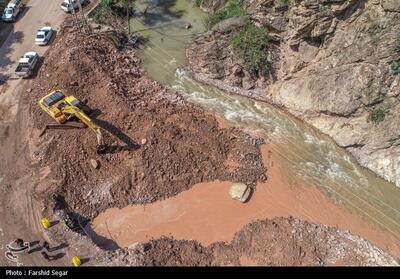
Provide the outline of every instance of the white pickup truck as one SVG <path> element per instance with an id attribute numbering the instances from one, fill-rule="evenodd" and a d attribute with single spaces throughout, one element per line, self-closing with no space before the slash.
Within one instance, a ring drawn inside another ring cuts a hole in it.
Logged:
<path id="1" fill-rule="evenodd" d="M 35 52 L 26 52 L 20 59 L 17 67 L 15 71 L 15 74 L 20 77 L 24 78 L 28 78 L 32 75 L 39 60 L 39 55 Z"/>
<path id="2" fill-rule="evenodd" d="M 89 0 L 63 0 L 63 2 L 61 4 L 61 8 L 64 12 L 69 13 L 73 11 L 74 10 L 78 9 L 78 2 L 76 1 L 79 1 L 82 6 L 89 2 L 87 1 Z M 71 4 L 72 2 L 72 6 Z"/>

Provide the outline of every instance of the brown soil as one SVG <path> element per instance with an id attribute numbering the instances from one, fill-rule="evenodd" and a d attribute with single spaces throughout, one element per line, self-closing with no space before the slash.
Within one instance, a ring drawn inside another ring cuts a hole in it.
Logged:
<path id="1" fill-rule="evenodd" d="M 230 243 L 218 242 L 206 247 L 195 241 L 179 240 L 164 237 L 157 240 L 152 240 L 147 243 L 108 255 L 108 259 L 115 264 L 124 265 L 170 266 L 225 265 L 296 265 L 383 265 L 392 265 L 396 263 L 391 257 L 386 255 L 378 249 L 374 248 L 360 238 L 336 229 L 310 223 L 291 218 L 275 218 L 271 220 L 262 220 L 247 225 L 235 234 L 234 238 Z"/>
<path id="2" fill-rule="evenodd" d="M 173 196 L 197 183 L 219 179 L 245 182 L 254 186 L 258 180 L 266 180 L 265 169 L 261 160 L 259 146 L 261 142 L 235 129 L 221 129 L 213 116 L 206 114 L 198 107 L 188 104 L 176 93 L 164 88 L 144 75 L 139 68 L 139 62 L 135 55 L 135 50 L 123 47 L 124 38 L 116 34 L 87 36 L 74 30 L 67 21 L 59 33 L 57 41 L 48 53 L 30 92 L 24 100 L 28 104 L 32 122 L 32 133 L 31 158 L 40 168 L 50 166 L 49 181 L 56 181 L 40 195 L 57 197 L 57 201 L 65 202 L 78 213 L 90 218 L 110 207 L 123 207 L 129 204 L 146 203 Z M 60 89 L 67 95 L 72 95 L 82 100 L 87 100 L 90 107 L 95 110 L 96 123 L 103 128 L 108 147 L 106 155 L 96 156 L 96 136 L 89 129 L 81 130 L 49 130 L 41 139 L 36 136 L 46 123 L 52 123 L 52 119 L 39 108 L 37 101 L 43 96 L 54 89 Z M 224 167 L 224 162 L 228 159 L 236 161 L 238 167 L 229 170 Z M 93 169 L 89 163 L 92 158 L 98 159 L 100 169 Z M 144 138 L 146 143 L 142 144 Z"/>

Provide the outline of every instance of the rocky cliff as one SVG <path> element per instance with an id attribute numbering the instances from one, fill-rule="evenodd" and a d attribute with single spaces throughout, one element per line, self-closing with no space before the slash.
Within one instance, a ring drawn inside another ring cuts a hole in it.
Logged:
<path id="1" fill-rule="evenodd" d="M 197 39 L 187 52 L 193 75 L 198 79 L 226 90 L 270 102 L 283 108 L 329 135 L 341 146 L 350 151 L 361 164 L 400 187 L 400 73 L 400 67 L 396 68 L 396 62 L 400 60 L 400 1 L 395 0 L 242 0 L 241 4 L 249 16 L 230 18 L 216 25 L 201 37 Z M 246 19 L 256 25 L 265 27 L 270 41 L 264 51 L 268 54 L 269 72 L 263 75 L 248 71 L 243 67 L 243 62 L 234 55 L 231 42 L 234 35 L 246 24 Z"/>

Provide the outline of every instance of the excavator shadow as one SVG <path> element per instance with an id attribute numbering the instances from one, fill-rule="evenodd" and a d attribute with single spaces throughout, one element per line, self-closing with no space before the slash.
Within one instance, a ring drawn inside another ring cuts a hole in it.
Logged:
<path id="1" fill-rule="evenodd" d="M 107 145 L 105 149 L 102 153 L 103 154 L 110 154 L 117 153 L 123 151 L 132 151 L 137 150 L 140 146 L 139 144 L 134 141 L 126 134 L 120 129 L 112 124 L 106 121 L 99 119 L 96 118 L 92 121 L 101 128 L 109 133 L 113 136 L 117 138 L 125 144 L 126 145 Z"/>

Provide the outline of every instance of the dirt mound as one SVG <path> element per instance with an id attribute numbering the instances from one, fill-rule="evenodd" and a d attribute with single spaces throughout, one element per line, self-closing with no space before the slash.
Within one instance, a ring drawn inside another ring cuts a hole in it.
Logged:
<path id="1" fill-rule="evenodd" d="M 243 229 L 236 233 L 234 239 L 229 243 L 218 242 L 205 247 L 195 241 L 181 240 L 176 240 L 166 237 L 148 242 L 131 248 L 109 253 L 106 257 L 111 264 L 120 265 L 174 266 L 235 265 L 258 265 L 279 266 L 340 265 L 397 265 L 396 261 L 391 257 L 361 238 L 344 231 L 322 225 L 314 224 L 292 218 L 275 218 L 271 220 L 259 221 L 246 225 Z"/>
<path id="2" fill-rule="evenodd" d="M 254 140 L 246 134 L 234 129 L 220 129 L 214 117 L 203 112 L 200 108 L 185 102 L 179 94 L 163 87 L 159 84 L 150 80 L 139 68 L 140 61 L 135 57 L 135 49 L 124 47 L 124 37 L 114 33 L 88 36 L 76 30 L 66 21 L 55 43 L 47 54 L 29 93 L 23 100 L 28 103 L 33 128 L 31 134 L 31 160 L 41 167 L 50 165 L 52 171 L 48 178 L 53 182 L 51 186 L 39 194 L 46 196 L 61 197 L 77 213 L 90 218 L 109 207 L 122 207 L 134 203 L 145 203 L 173 196 L 197 183 L 219 179 L 243 182 L 254 185 L 257 180 L 266 180 L 265 169 L 261 159 L 259 147 L 263 140 Z M 51 91 L 61 89 L 65 95 L 72 95 L 81 100 L 87 100 L 89 105 L 94 111 L 92 117 L 101 128 L 108 146 L 106 154 L 100 156 L 96 155 L 96 137 L 90 129 L 47 131 L 43 137 L 37 137 L 38 131 L 46 124 L 53 123 L 52 119 L 39 108 L 37 101 Z M 90 163 L 91 159 L 96 159 L 99 166 L 96 170 Z"/>

